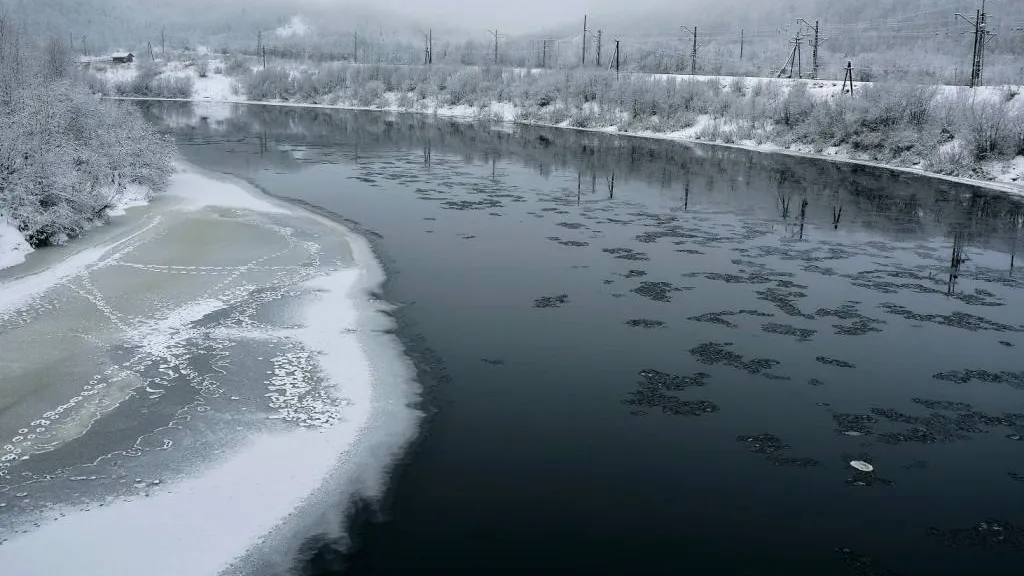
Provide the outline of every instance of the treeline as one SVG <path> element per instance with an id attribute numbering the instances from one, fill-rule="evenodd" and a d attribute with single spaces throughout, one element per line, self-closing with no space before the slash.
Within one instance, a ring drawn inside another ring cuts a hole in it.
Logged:
<path id="1" fill-rule="evenodd" d="M 448 106 L 472 105 L 482 119 L 501 116 L 491 111 L 495 103 L 513 105 L 516 121 L 586 128 L 616 127 L 621 132 L 672 133 L 690 128 L 697 139 L 727 143 L 776 144 L 785 147 L 804 147 L 819 152 L 833 146 L 854 157 L 900 166 L 919 166 L 940 174 L 983 177 L 983 165 L 1024 155 L 1024 97 L 1012 90 L 990 90 L 981 94 L 965 89 L 956 93 L 920 86 L 878 84 L 858 87 L 856 99 L 847 95 L 813 96 L 806 82 L 788 83 L 737 78 L 725 85 L 718 79 L 661 78 L 643 74 L 621 74 L 582 70 L 532 73 L 499 68 L 444 66 L 423 67 L 336 64 L 297 71 L 275 67 L 242 73 L 237 80 L 247 99 L 357 106 L 428 112 Z"/>
<path id="2" fill-rule="evenodd" d="M 156 134 L 131 106 L 101 100 L 77 79 L 70 48 L 63 40 L 55 37 L 41 44 L 24 35 L 16 22 L 0 13 L 0 215 L 20 230 L 32 246 L 61 242 L 77 235 L 116 206 L 127 188 L 132 186 L 155 192 L 164 188 L 172 170 L 173 147 L 170 142 Z"/>

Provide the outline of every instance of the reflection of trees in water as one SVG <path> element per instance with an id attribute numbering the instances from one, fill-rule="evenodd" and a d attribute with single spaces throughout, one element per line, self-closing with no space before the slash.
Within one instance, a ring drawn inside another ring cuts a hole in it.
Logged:
<path id="1" fill-rule="evenodd" d="M 423 149 L 424 165 L 436 168 L 442 155 L 471 164 L 492 163 L 497 178 L 496 162 L 516 163 L 546 177 L 557 171 L 576 172 L 591 180 L 591 192 L 596 192 L 596 179 L 603 177 L 609 182 L 609 197 L 616 196 L 609 179 L 614 172 L 617 184 L 639 181 L 672 193 L 687 210 L 694 193 L 703 207 L 754 204 L 759 211 L 780 210 L 789 218 L 792 197 L 805 198 L 826 209 L 804 215 L 808 223 L 837 228 L 840 222 L 886 235 L 935 236 L 947 233 L 953 223 L 967 222 L 972 245 L 1012 253 L 1020 230 L 1021 201 L 1006 196 L 955 183 L 857 165 L 811 160 L 791 156 L 540 127 L 509 126 L 454 122 L 423 115 L 238 105 L 229 119 L 201 122 L 187 103 L 158 102 L 141 105 L 149 118 L 188 143 L 204 143 L 202 154 L 221 154 L 227 162 L 252 162 L 237 157 L 246 151 L 264 154 L 257 162 L 285 170 L 297 170 L 303 164 L 289 146 L 313 149 L 324 161 L 355 162 L 400 148 Z"/>

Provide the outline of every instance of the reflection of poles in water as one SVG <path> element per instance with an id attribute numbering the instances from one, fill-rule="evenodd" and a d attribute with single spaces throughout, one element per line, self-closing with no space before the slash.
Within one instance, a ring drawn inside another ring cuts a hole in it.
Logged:
<path id="1" fill-rule="evenodd" d="M 596 195 L 596 171 L 592 171 L 592 192 L 591 190 L 592 195 Z"/>
<path id="2" fill-rule="evenodd" d="M 688 204 L 690 192 L 690 185 L 687 181 L 684 188 L 684 211 L 688 210 Z"/>
<path id="3" fill-rule="evenodd" d="M 497 180 L 496 175 L 496 156 L 495 156 L 493 157 L 492 158 L 492 180 L 496 181 Z"/>
<path id="4" fill-rule="evenodd" d="M 777 192 L 780 203 L 781 218 L 788 220 L 791 200 L 790 196 L 784 196 L 781 189 Z"/>
<path id="5" fill-rule="evenodd" d="M 269 152 L 268 139 L 268 135 L 265 129 L 259 137 L 260 149 L 260 154 L 262 158 L 265 154 Z"/>
<path id="6" fill-rule="evenodd" d="M 956 232 L 954 235 L 954 241 L 951 259 L 950 270 L 948 281 L 947 295 L 954 295 L 957 282 L 959 278 L 960 271 L 962 264 L 967 260 L 964 256 L 964 252 L 966 241 L 966 235 L 962 232 Z"/>
<path id="7" fill-rule="evenodd" d="M 809 203 L 806 197 L 801 202 L 800 217 L 799 239 L 803 240 L 805 224 L 806 214 L 806 210 Z"/>
<path id="8" fill-rule="evenodd" d="M 582 179 L 582 173 L 578 171 L 578 175 L 577 198 L 577 205 L 579 206 L 581 201 Z"/>
<path id="9" fill-rule="evenodd" d="M 833 226 L 836 231 L 838 228 L 842 214 L 843 207 L 841 203 L 837 206 L 833 206 L 832 211 L 833 209 Z"/>
<path id="10" fill-rule="evenodd" d="M 431 142 L 428 140 L 425 144 L 423 149 L 424 163 L 428 170 L 432 167 L 432 149 Z"/>
<path id="11" fill-rule="evenodd" d="M 614 198 L 615 174 L 614 170 L 610 176 L 606 177 L 608 190 L 609 194 L 609 200 Z"/>
<path id="12" fill-rule="evenodd" d="M 1012 277 L 1014 271 L 1016 254 L 1018 247 L 1021 228 L 1024 227 L 1024 212 L 1018 212 L 1014 218 L 1014 229 L 1012 242 L 1010 266 L 1010 276 Z"/>

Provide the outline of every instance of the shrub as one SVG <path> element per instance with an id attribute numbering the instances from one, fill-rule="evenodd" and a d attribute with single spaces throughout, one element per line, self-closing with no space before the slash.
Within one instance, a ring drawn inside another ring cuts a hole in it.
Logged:
<path id="1" fill-rule="evenodd" d="M 358 90 L 357 101 L 360 106 L 371 106 L 380 104 L 385 92 L 385 86 L 382 82 L 374 80 L 369 82 Z"/>
<path id="2" fill-rule="evenodd" d="M 234 77 L 238 77 L 249 74 L 253 71 L 250 66 L 243 58 L 237 56 L 229 60 L 224 69 L 224 73 L 229 76 Z"/>
<path id="3" fill-rule="evenodd" d="M 965 109 L 963 129 L 965 130 L 964 139 L 969 145 L 970 151 L 975 160 L 984 160 L 1010 154 L 1014 147 L 1014 136 L 1007 110 L 1006 104 L 986 101 L 977 101 Z"/>
<path id="4" fill-rule="evenodd" d="M 99 99 L 82 87 L 66 82 L 43 82 L 34 80 L 20 86 L 10 101 L 0 105 L 0 157 L 18 159 L 0 169 L 0 209 L 34 246 L 57 243 L 81 233 L 92 220 L 103 217 L 129 185 L 140 185 L 157 192 L 165 186 L 172 171 L 173 147 L 167 140 L 157 135 L 133 106 Z"/>
<path id="5" fill-rule="evenodd" d="M 197 61 L 195 66 L 197 74 L 201 78 L 207 78 L 209 71 L 209 61 L 204 58 Z"/>
<path id="6" fill-rule="evenodd" d="M 733 77 L 730 82 L 729 87 L 729 91 L 734 94 L 738 94 L 741 95 L 745 94 L 746 83 L 745 78 L 739 77 Z"/>
<path id="7" fill-rule="evenodd" d="M 288 70 L 278 67 L 269 67 L 262 70 L 248 74 L 240 82 L 242 90 L 249 99 L 260 101 L 270 100 L 291 99 L 296 94 L 296 88 Z"/>

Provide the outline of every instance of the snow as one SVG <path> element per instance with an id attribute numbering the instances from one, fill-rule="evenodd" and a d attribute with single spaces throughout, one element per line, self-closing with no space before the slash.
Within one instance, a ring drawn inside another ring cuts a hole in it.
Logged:
<path id="1" fill-rule="evenodd" d="M 235 83 L 230 77 L 223 74 L 218 74 L 214 72 L 215 69 L 223 67 L 224 63 L 221 60 L 215 59 L 209 62 L 209 72 L 207 78 L 201 78 L 193 71 L 192 73 L 194 81 L 194 93 L 197 100 L 205 100 L 217 102 L 224 102 L 239 99 L 234 93 L 233 87 Z"/>
<path id="2" fill-rule="evenodd" d="M 326 499 L 345 502 L 352 494 L 379 495 L 388 463 L 411 433 L 418 416 L 410 407 L 412 370 L 400 352 L 397 340 L 374 323 L 388 323 L 375 313 L 385 306 L 368 295 L 383 279 L 383 272 L 366 241 L 326 218 L 271 203 L 243 183 L 209 178 L 183 165 L 171 181 L 169 195 L 179 202 L 161 203 L 161 209 L 187 214 L 210 206 L 260 212 L 271 223 L 280 215 L 317 221 L 348 242 L 352 262 L 347 267 L 329 266 L 317 277 L 294 287 L 305 295 L 300 304 L 300 328 L 273 328 L 273 337 L 296 341 L 308 350 L 335 398 L 346 406 L 343 416 L 322 427 L 258 433 L 216 464 L 185 479 L 149 482 L 148 497 L 108 501 L 97 507 L 65 511 L 61 517 L 0 544 L 0 562 L 4 574 L 23 576 L 67 576 L 83 574 L 168 576 L 217 574 L 250 561 L 251 554 L 283 558 L 291 552 L 276 553 L 268 548 L 286 538 L 281 533 L 301 509 L 322 516 Z M 23 296 L 40 293 L 91 266 L 104 266 L 115 247 L 148 230 L 162 218 L 158 212 L 140 230 L 119 242 L 86 250 L 39 274 L 0 285 L 0 302 L 11 307 Z M 127 335 L 157 355 L 191 323 L 224 306 L 222 299 L 198 299 Z"/>
<path id="3" fill-rule="evenodd" d="M 176 197 L 182 201 L 181 207 L 190 210 L 197 210 L 211 206 L 231 208 L 271 214 L 288 214 L 289 210 L 252 195 L 237 185 L 205 176 L 179 166 L 179 171 L 171 177 L 168 195 Z"/>
<path id="4" fill-rule="evenodd" d="M 19 230 L 4 219 L 0 219 L 0 270 L 23 263 L 27 255 L 33 250 L 25 240 L 23 236 Z"/>
<path id="5" fill-rule="evenodd" d="M 108 215 L 113 216 L 119 216 L 126 215 L 126 209 L 144 206 L 148 205 L 150 193 L 147 188 L 136 185 L 128 185 L 119 197 L 114 207 L 108 211 Z"/>

